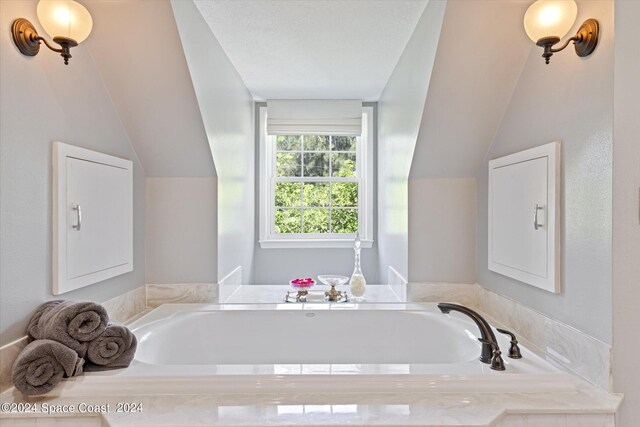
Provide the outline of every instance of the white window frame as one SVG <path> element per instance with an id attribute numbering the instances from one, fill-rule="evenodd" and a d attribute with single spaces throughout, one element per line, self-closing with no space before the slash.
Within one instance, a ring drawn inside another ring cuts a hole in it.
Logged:
<path id="1" fill-rule="evenodd" d="M 267 107 L 262 105 L 259 109 L 259 151 L 260 155 L 259 174 L 260 203 L 259 242 L 261 248 L 342 248 L 352 247 L 355 233 L 322 233 L 278 234 L 273 231 L 275 208 L 274 190 L 275 186 L 274 172 L 275 166 L 275 136 L 266 134 Z M 363 110 L 363 117 L 362 136 L 358 138 L 356 153 L 356 163 L 358 178 L 354 180 L 359 182 L 358 191 L 358 216 L 359 232 L 363 248 L 369 248 L 373 246 L 373 182 L 374 177 L 373 150 L 373 107 L 365 106 Z"/>

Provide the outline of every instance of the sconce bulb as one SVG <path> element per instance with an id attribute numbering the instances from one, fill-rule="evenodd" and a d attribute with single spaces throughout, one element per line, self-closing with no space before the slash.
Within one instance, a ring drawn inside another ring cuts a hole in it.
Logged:
<path id="1" fill-rule="evenodd" d="M 92 29 L 92 19 L 90 14 L 86 8 L 78 2 L 71 0 L 40 0 L 37 6 L 37 15 L 41 25 L 50 37 L 54 39 L 60 37 L 67 39 L 71 39 L 78 43 L 80 43 L 88 37 Z"/>
<path id="2" fill-rule="evenodd" d="M 70 13 L 68 7 L 57 7 L 53 12 L 53 16 L 52 16 L 57 26 L 68 27 L 71 20 Z"/>
<path id="3" fill-rule="evenodd" d="M 577 5 L 575 0 L 536 0 L 527 10 L 524 17 L 524 24 L 525 30 L 530 39 L 535 42 L 546 37 L 556 37 L 561 38 L 565 36 L 574 24 L 577 16 Z"/>

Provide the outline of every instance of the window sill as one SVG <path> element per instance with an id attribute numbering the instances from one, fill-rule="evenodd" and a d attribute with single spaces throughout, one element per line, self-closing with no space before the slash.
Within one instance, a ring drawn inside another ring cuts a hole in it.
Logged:
<path id="1" fill-rule="evenodd" d="M 305 248 L 312 249 L 335 248 L 353 248 L 354 243 L 353 239 L 303 239 L 274 239 L 270 240 L 260 240 L 259 243 L 262 249 L 284 249 Z M 361 240 L 361 248 L 371 248 L 373 245 L 373 240 Z"/>

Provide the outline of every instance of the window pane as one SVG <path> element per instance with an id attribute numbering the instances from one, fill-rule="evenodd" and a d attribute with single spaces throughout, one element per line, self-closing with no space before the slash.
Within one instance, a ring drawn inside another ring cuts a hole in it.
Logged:
<path id="1" fill-rule="evenodd" d="M 301 154 L 297 153 L 276 153 L 276 162 L 277 176 L 292 177 L 301 176 Z"/>
<path id="2" fill-rule="evenodd" d="M 302 210 L 298 209 L 277 209 L 275 215 L 275 233 L 301 233 L 301 226 Z"/>
<path id="3" fill-rule="evenodd" d="M 329 183 L 304 183 L 303 186 L 304 201 L 303 204 L 305 206 L 329 206 Z"/>
<path id="4" fill-rule="evenodd" d="M 293 151 L 298 151 L 301 149 L 301 145 L 300 136 L 296 135 L 278 135 L 276 138 L 276 146 L 278 151 L 282 150 Z"/>
<path id="5" fill-rule="evenodd" d="M 301 183 L 277 182 L 275 188 L 275 207 L 296 207 L 301 206 Z"/>
<path id="6" fill-rule="evenodd" d="M 332 143 L 332 150 L 337 151 L 356 151 L 356 136 L 333 136 Z"/>
<path id="7" fill-rule="evenodd" d="M 304 233 L 327 233 L 329 230 L 329 209 L 304 209 Z"/>
<path id="8" fill-rule="evenodd" d="M 358 214 L 356 209 L 332 209 L 332 233 L 354 233 L 358 231 Z"/>
<path id="9" fill-rule="evenodd" d="M 358 183 L 352 182 L 342 182 L 338 183 L 332 183 L 332 206 L 347 207 L 357 207 L 358 203 Z"/>
<path id="10" fill-rule="evenodd" d="M 337 177 L 356 177 L 356 155 L 348 153 L 334 153 L 331 155 L 332 159 L 332 176 Z"/>
<path id="11" fill-rule="evenodd" d="M 304 151 L 329 151 L 329 136 L 325 135 L 304 135 Z"/>
<path id="12" fill-rule="evenodd" d="M 327 153 L 304 153 L 304 177 L 324 177 L 329 175 L 329 157 Z"/>

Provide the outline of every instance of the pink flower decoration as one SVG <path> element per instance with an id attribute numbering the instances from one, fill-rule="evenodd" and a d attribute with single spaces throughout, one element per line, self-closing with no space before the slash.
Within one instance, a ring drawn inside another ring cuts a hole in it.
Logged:
<path id="1" fill-rule="evenodd" d="M 301 288 L 305 288 L 313 286 L 316 282 L 311 278 L 297 278 L 290 281 L 290 284 L 295 287 Z"/>

